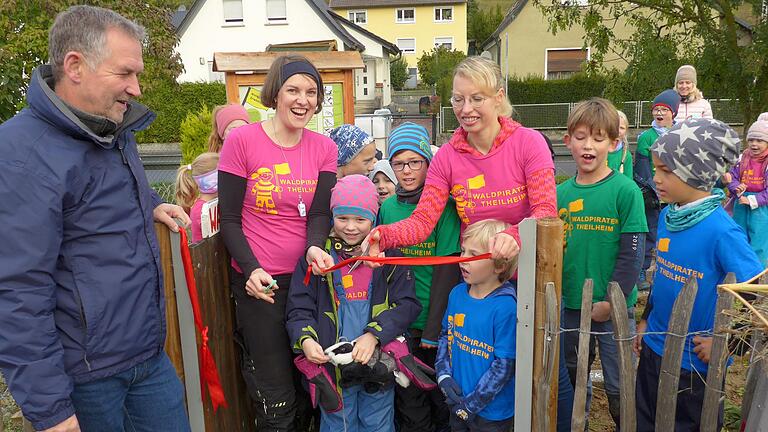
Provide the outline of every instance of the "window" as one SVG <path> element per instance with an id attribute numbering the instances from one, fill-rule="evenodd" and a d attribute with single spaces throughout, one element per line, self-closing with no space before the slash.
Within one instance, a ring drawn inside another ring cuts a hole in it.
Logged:
<path id="1" fill-rule="evenodd" d="M 396 9 L 396 23 L 415 23 L 415 8 L 408 8 L 404 9 Z"/>
<path id="2" fill-rule="evenodd" d="M 270 23 L 283 23 L 287 21 L 286 4 L 286 0 L 266 0 L 266 9 L 267 21 Z"/>
<path id="3" fill-rule="evenodd" d="M 223 8 L 224 24 L 239 24 L 243 23 L 243 9 L 242 0 L 223 0 Z"/>
<path id="4" fill-rule="evenodd" d="M 453 7 L 435 7 L 434 10 L 434 22 L 449 22 L 453 21 Z"/>
<path id="5" fill-rule="evenodd" d="M 404 39 L 397 39 L 396 44 L 403 54 L 414 54 L 416 51 L 416 44 L 414 38 L 408 38 Z"/>
<path id="6" fill-rule="evenodd" d="M 434 40 L 435 47 L 444 47 L 448 49 L 448 50 L 452 50 L 453 48 L 453 37 L 435 37 Z"/>
<path id="7" fill-rule="evenodd" d="M 589 59 L 589 51 L 581 48 L 574 48 L 572 49 L 547 49 L 546 56 L 546 64 L 545 75 L 546 79 L 561 79 L 570 77 L 581 70 L 583 63 Z"/>
<path id="8" fill-rule="evenodd" d="M 367 24 L 367 12 L 364 10 L 360 11 L 349 11 L 348 15 L 350 21 L 356 24 Z"/>

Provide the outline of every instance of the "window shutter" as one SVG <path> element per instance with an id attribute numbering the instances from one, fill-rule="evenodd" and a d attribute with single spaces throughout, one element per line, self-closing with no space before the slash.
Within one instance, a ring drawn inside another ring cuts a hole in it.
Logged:
<path id="1" fill-rule="evenodd" d="M 242 0 L 223 0 L 223 14 L 225 22 L 243 22 L 243 11 Z"/>
<path id="2" fill-rule="evenodd" d="M 266 0 L 267 14 L 267 18 L 270 20 L 278 20 L 285 19 L 287 15 L 286 10 L 286 0 Z"/>

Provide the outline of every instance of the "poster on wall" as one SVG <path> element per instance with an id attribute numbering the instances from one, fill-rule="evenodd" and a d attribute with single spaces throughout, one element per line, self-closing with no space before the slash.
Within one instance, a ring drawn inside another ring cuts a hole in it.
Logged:
<path id="1" fill-rule="evenodd" d="M 342 83 L 330 83 L 324 85 L 324 98 L 322 110 L 313 116 L 306 127 L 311 130 L 321 133 L 327 134 L 333 128 L 344 124 L 343 97 Z M 275 113 L 274 109 L 264 106 L 261 102 L 261 86 L 239 86 L 239 99 L 248 112 L 252 122 L 256 122 L 266 120 L 272 118 Z"/>

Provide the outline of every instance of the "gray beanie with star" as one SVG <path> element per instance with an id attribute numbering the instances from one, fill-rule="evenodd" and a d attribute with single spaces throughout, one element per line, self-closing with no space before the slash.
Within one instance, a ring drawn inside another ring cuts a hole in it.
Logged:
<path id="1" fill-rule="evenodd" d="M 705 191 L 711 191 L 717 181 L 738 159 L 741 147 L 741 141 L 738 134 L 725 123 L 712 119 L 691 119 L 675 124 L 668 133 L 662 136 L 652 145 L 651 150 L 676 176 L 689 185 L 697 189 Z"/>

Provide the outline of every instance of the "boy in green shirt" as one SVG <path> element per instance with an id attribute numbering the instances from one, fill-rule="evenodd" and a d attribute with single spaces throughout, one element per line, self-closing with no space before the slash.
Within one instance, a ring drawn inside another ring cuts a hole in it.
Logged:
<path id="1" fill-rule="evenodd" d="M 429 134 L 423 126 L 407 122 L 393 130 L 389 136 L 387 154 L 398 181 L 396 196 L 390 197 L 382 203 L 379 215 L 381 224 L 390 224 L 409 217 L 415 209 L 424 186 L 428 167 L 433 155 L 429 143 Z M 408 328 L 408 342 L 411 352 L 427 364 L 433 367 L 435 363 L 437 343 L 441 329 L 441 324 L 451 289 L 460 282 L 460 271 L 458 265 L 416 266 L 412 268 L 416 281 L 416 296 L 422 306 L 422 311 L 416 320 Z M 413 386 L 405 388 L 396 388 L 395 404 L 396 420 L 400 432 L 445 430 L 448 425 L 448 409 L 439 390 L 425 392 Z M 403 255 L 413 257 L 458 255 L 460 251 L 460 223 L 453 200 L 449 200 L 434 230 L 424 242 L 411 246 L 401 248 Z"/>
<path id="2" fill-rule="evenodd" d="M 644 239 L 647 228 L 644 215 L 642 195 L 638 187 L 632 180 L 608 167 L 605 159 L 617 140 L 619 119 L 616 109 L 606 99 L 594 98 L 579 104 L 569 115 L 567 134 L 563 137 L 577 164 L 577 175 L 557 187 L 558 214 L 564 222 L 563 297 L 563 328 L 568 329 L 579 329 L 581 313 L 592 313 L 592 332 L 613 332 L 610 316 L 611 306 L 607 299 L 608 282 L 617 281 L 626 297 L 631 329 L 634 333 L 634 307 L 637 297 L 636 283 L 642 262 Z M 590 337 L 589 364 L 595 359 L 595 344 L 599 348 L 610 412 L 618 428 L 619 422 L 619 370 L 617 346 L 611 334 Z M 564 333 L 565 357 L 571 380 L 575 385 L 579 334 L 576 330 Z M 594 287 L 591 311 L 581 311 L 582 286 L 586 278 L 593 279 Z M 588 402 L 591 397 L 591 381 L 588 388 Z"/>

